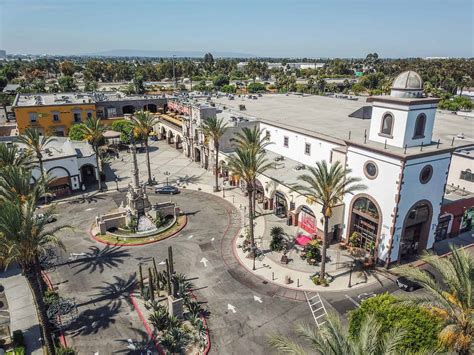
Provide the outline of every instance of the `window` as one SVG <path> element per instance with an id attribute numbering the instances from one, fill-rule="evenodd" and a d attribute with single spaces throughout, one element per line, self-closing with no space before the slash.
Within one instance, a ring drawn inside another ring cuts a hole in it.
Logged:
<path id="1" fill-rule="evenodd" d="M 311 144 L 307 143 L 305 143 L 305 153 L 306 155 L 310 155 L 311 153 Z"/>
<path id="2" fill-rule="evenodd" d="M 386 136 L 392 136 L 393 124 L 393 119 L 394 121 L 392 114 L 388 113 L 383 116 L 381 130 L 380 134 Z"/>
<path id="3" fill-rule="evenodd" d="M 35 112 L 30 112 L 29 114 L 29 118 L 31 123 L 36 123 L 37 121 L 37 113 Z"/>
<path id="4" fill-rule="evenodd" d="M 367 161 L 364 165 L 364 174 L 365 174 L 367 178 L 372 180 L 376 178 L 378 174 L 378 168 L 374 161 Z"/>
<path id="5" fill-rule="evenodd" d="M 433 169 L 431 165 L 427 165 L 421 170 L 419 179 L 422 184 L 425 184 L 429 182 L 431 178 L 433 173 Z"/>
<path id="6" fill-rule="evenodd" d="M 266 130 L 265 136 L 266 140 L 270 140 L 271 136 L 271 134 L 269 130 Z"/>
<path id="7" fill-rule="evenodd" d="M 460 179 L 465 180 L 470 182 L 474 182 L 474 175 L 470 169 L 466 169 L 465 171 L 461 171 Z"/>
<path id="8" fill-rule="evenodd" d="M 60 121 L 60 117 L 58 112 L 55 112 L 52 114 L 53 118 L 53 122 L 58 122 Z"/>
<path id="9" fill-rule="evenodd" d="M 109 107 L 111 108 L 107 108 L 107 117 L 115 117 L 117 116 L 117 112 L 115 107 Z"/>
<path id="10" fill-rule="evenodd" d="M 90 119 L 93 117 L 92 112 L 93 111 L 87 111 L 87 118 Z"/>
<path id="11" fill-rule="evenodd" d="M 75 124 L 76 123 L 80 123 L 82 121 L 81 117 L 81 113 L 79 112 L 74 112 L 73 115 Z"/>
<path id="12" fill-rule="evenodd" d="M 288 147 L 287 148 L 289 147 L 289 138 L 288 136 L 284 136 L 284 147 Z"/>
<path id="13" fill-rule="evenodd" d="M 414 139 L 419 138 L 424 138 L 424 134 L 426 122 L 426 115 L 422 113 L 417 116 L 415 124 L 414 136 L 413 137 Z"/>

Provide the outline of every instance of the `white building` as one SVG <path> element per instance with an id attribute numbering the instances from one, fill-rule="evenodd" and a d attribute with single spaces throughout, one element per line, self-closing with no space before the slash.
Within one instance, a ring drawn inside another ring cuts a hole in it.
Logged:
<path id="1" fill-rule="evenodd" d="M 53 179 L 49 189 L 57 196 L 64 196 L 76 191 L 96 186 L 97 182 L 97 168 L 95 154 L 91 145 L 86 142 L 78 141 L 73 141 L 67 138 L 61 137 L 55 137 L 55 141 L 48 144 L 46 149 L 42 152 L 44 169 L 50 176 Z M 32 180 L 35 181 L 40 177 L 40 170 L 37 166 L 32 173 Z M 2 140 L 2 143 L 11 144 L 16 144 L 13 137 Z M 21 150 L 26 148 L 22 145 L 18 144 Z"/>
<path id="2" fill-rule="evenodd" d="M 437 113 L 437 99 L 423 97 L 421 77 L 416 73 L 409 71 L 399 75 L 394 82 L 390 96 L 371 97 L 367 101 L 370 105 L 355 101 L 313 96 L 308 97 L 276 95 L 265 95 L 257 100 L 242 98 L 231 101 L 224 98 L 212 100 L 224 113 L 252 117 L 258 120 L 260 128 L 272 143 L 266 148 L 268 158 L 274 161 L 274 168 L 260 175 L 256 184 L 257 196 L 264 209 L 268 209 L 310 234 L 321 235 L 323 230 L 321 205 L 297 193 L 292 187 L 298 180 L 298 176 L 304 174 L 306 166 L 315 166 L 316 161 L 341 162 L 368 187 L 354 195 L 347 195 L 335 209 L 329 227 L 332 241 L 347 241 L 355 234 L 361 246 L 373 252 L 380 262 L 387 264 L 407 259 L 433 245 L 453 151 L 457 148 L 474 144 L 474 132 L 466 130 L 466 119 L 458 116 L 445 113 Z M 463 138 L 456 137 L 461 130 L 465 132 Z M 236 108 L 245 105 L 245 114 Z"/>

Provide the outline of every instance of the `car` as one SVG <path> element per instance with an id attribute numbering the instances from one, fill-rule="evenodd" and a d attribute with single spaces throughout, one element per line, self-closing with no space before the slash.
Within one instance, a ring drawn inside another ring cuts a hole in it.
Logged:
<path id="1" fill-rule="evenodd" d="M 405 277 L 406 276 L 401 276 L 396 279 L 396 283 L 399 288 L 407 292 L 411 292 L 418 289 L 422 288 L 422 285 Z M 431 278 L 434 280 L 435 276 L 430 272 L 426 270 L 421 270 L 425 273 Z"/>
<path id="2" fill-rule="evenodd" d="M 155 193 L 158 194 L 170 194 L 172 195 L 177 194 L 179 193 L 179 189 L 176 187 L 168 185 L 164 186 L 156 187 L 155 189 Z"/>
<path id="3" fill-rule="evenodd" d="M 56 221 L 57 219 L 53 215 L 49 215 L 46 220 L 46 223 L 52 223 Z M 43 214 L 41 213 L 36 215 L 36 218 L 41 221 L 45 219 L 47 217 Z"/>

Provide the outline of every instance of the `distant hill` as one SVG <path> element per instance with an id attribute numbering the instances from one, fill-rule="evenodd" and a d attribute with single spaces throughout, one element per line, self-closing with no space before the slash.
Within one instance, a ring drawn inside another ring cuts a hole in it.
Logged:
<path id="1" fill-rule="evenodd" d="M 202 51 L 175 51 L 153 50 L 143 50 L 121 49 L 115 49 L 100 52 L 83 54 L 86 56 L 117 57 L 163 57 L 168 58 L 173 56 L 180 57 L 202 57 L 208 52 Z M 255 55 L 246 53 L 230 52 L 211 52 L 214 57 L 241 58 L 257 57 Z"/>

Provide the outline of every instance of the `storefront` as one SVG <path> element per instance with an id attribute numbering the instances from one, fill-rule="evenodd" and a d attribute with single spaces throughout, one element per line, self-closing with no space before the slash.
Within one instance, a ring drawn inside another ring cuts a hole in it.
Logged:
<path id="1" fill-rule="evenodd" d="M 67 195 L 71 194 L 71 189 L 70 184 L 69 177 L 60 177 L 62 178 L 57 178 L 52 181 L 49 185 L 50 192 L 54 194 L 57 197 L 67 196 Z"/>
<path id="2" fill-rule="evenodd" d="M 285 218 L 288 217 L 288 208 L 286 198 L 284 194 L 278 191 L 277 190 L 275 194 L 275 198 L 274 211 L 275 215 L 281 218 Z"/>
<path id="3" fill-rule="evenodd" d="M 316 234 L 317 230 L 316 224 L 316 218 L 314 214 L 311 210 L 311 209 L 305 206 L 303 206 L 299 214 L 298 223 L 299 227 L 311 235 L 312 235 Z"/>
<path id="4" fill-rule="evenodd" d="M 259 180 L 255 180 L 255 187 L 254 185 L 255 191 L 256 201 L 259 203 L 263 203 L 264 197 L 264 190 L 263 186 Z"/>

